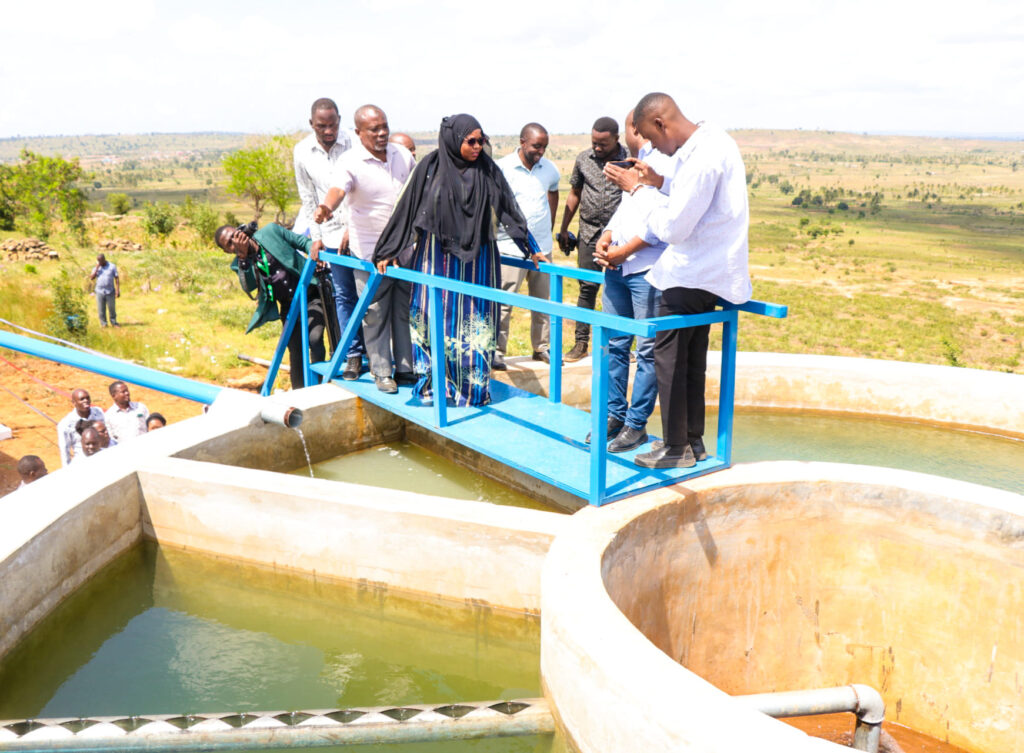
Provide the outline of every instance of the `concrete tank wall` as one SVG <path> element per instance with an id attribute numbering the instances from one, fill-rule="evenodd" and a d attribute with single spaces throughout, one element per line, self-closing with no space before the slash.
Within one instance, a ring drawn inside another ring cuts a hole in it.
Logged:
<path id="1" fill-rule="evenodd" d="M 687 723 L 666 727 L 658 739 L 634 741 L 643 750 L 738 750 L 742 741 L 721 724 L 745 725 L 751 720 L 730 706 L 720 691 L 733 695 L 863 683 L 879 689 L 887 703 L 886 718 L 972 751 L 1020 750 L 1024 742 L 1024 497 L 983 487 L 903 471 L 818 463 L 764 463 L 741 466 L 654 494 L 574 516 L 574 528 L 555 543 L 545 569 L 542 634 L 542 676 L 572 735 L 584 752 L 614 749 L 602 731 L 622 725 L 634 713 L 633 731 L 665 722 L 646 718 L 666 703 L 651 697 L 651 688 L 672 693 L 674 703 L 697 710 Z M 577 678 L 568 697 L 560 675 L 582 654 L 594 665 L 593 696 Z M 780 723 L 761 733 L 764 750 L 790 736 Z M 594 567 L 593 583 L 580 572 Z M 588 629 L 598 640 L 580 637 Z M 614 691 L 615 700 L 597 697 Z"/>

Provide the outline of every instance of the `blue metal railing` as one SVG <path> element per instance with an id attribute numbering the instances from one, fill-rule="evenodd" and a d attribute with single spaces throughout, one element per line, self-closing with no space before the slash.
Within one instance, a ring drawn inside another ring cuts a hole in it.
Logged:
<path id="1" fill-rule="evenodd" d="M 0 347 L 61 363 L 201 403 L 211 404 L 224 388 L 220 386 L 196 381 L 100 354 L 81 351 L 0 330 Z"/>
<path id="2" fill-rule="evenodd" d="M 757 301 L 735 304 L 719 300 L 720 310 L 694 315 L 660 317 L 639 320 L 576 307 L 562 302 L 564 277 L 603 284 L 603 273 L 541 262 L 538 270 L 551 276 L 550 301 L 398 267 L 389 267 L 385 275 L 426 286 L 428 290 L 428 320 L 432 367 L 433 415 L 435 427 L 442 428 L 448 425 L 444 361 L 444 342 L 441 292 L 446 291 L 473 296 L 549 315 L 551 319 L 551 357 L 548 400 L 561 403 L 562 380 L 562 318 L 591 324 L 593 343 L 591 398 L 591 450 L 589 502 L 600 506 L 606 498 L 606 475 L 609 343 L 613 331 L 640 337 L 653 337 L 660 331 L 722 322 L 723 330 L 716 457 L 729 467 L 731 459 L 738 316 L 740 311 L 776 318 L 787 316 L 787 306 Z M 349 347 L 384 276 L 371 263 L 352 257 L 323 251 L 319 257 L 330 264 L 338 264 L 368 273 L 369 277 L 355 308 L 325 369 L 317 369 L 328 382 L 338 376 Z M 292 332 L 300 317 L 305 321 L 308 302 L 308 288 L 317 264 L 308 258 L 301 274 L 295 304 L 290 308 L 261 393 L 268 396 L 275 380 Z M 304 384 L 313 385 L 314 371 L 309 358 L 308 328 L 304 326 L 302 332 Z M 532 262 L 501 256 L 502 264 L 528 269 L 534 269 Z"/>

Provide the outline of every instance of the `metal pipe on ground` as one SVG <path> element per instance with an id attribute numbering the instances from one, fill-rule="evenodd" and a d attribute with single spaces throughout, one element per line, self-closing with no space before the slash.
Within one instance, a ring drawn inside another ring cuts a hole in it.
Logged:
<path id="1" fill-rule="evenodd" d="M 856 716 L 853 748 L 871 753 L 878 751 L 885 706 L 881 694 L 867 685 L 854 684 L 840 687 L 738 696 L 734 697 L 746 705 L 774 718 L 781 718 L 847 712 L 853 712 Z"/>
<path id="2" fill-rule="evenodd" d="M 242 361 L 251 363 L 268 369 L 271 365 L 271 361 L 262 358 L 250 356 L 242 353 L 236 353 L 236 358 Z M 283 364 L 279 366 L 279 370 L 290 374 L 290 366 Z"/>
<path id="3" fill-rule="evenodd" d="M 284 712 L 251 712 L 232 714 L 174 715 L 148 715 L 144 717 L 94 717 L 79 719 L 0 721 L 0 751 L 38 752 L 65 751 L 217 751 L 324 747 L 329 746 L 471 739 L 487 737 L 553 734 L 555 723 L 545 698 L 451 704 Z"/>

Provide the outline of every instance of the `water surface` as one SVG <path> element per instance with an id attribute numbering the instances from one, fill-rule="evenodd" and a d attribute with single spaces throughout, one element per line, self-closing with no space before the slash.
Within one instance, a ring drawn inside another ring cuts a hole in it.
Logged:
<path id="1" fill-rule="evenodd" d="M 539 622 L 534 618 L 399 596 L 391 592 L 325 582 L 173 550 L 164 550 L 149 542 L 120 557 L 57 608 L 0 665 L 0 719 L 200 712 L 315 709 L 536 697 L 541 695 L 539 676 Z M 553 743 L 550 737 L 492 739 L 455 744 L 386 747 L 390 751 L 550 751 Z"/>

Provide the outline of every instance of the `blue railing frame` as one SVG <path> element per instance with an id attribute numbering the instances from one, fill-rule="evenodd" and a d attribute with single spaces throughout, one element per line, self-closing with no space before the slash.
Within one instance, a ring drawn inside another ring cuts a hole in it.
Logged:
<path id="1" fill-rule="evenodd" d="M 550 319 L 550 353 L 562 353 L 562 318 L 591 324 L 593 343 L 591 399 L 591 451 L 589 503 L 600 507 L 606 500 L 606 475 L 609 345 L 613 331 L 640 337 L 654 337 L 658 331 L 720 323 L 723 327 L 716 457 L 725 463 L 718 470 L 731 466 L 738 317 L 739 311 L 775 318 L 785 318 L 789 309 L 783 305 L 752 300 L 738 305 L 719 299 L 719 310 L 701 314 L 659 317 L 639 320 L 581 308 L 563 303 L 563 280 L 569 278 L 603 284 L 604 276 L 599 272 L 541 262 L 538 270 L 551 276 L 549 301 L 393 266 L 382 275 L 371 263 L 349 256 L 321 251 L 319 259 L 369 273 L 368 280 L 330 360 L 315 372 L 309 358 L 308 327 L 301 327 L 302 336 L 304 384 L 312 385 L 317 372 L 327 381 L 337 378 L 349 348 L 384 275 L 427 286 L 431 352 L 434 426 L 442 428 L 448 425 L 445 376 L 443 344 L 442 290 L 469 295 L 549 315 Z M 290 336 L 301 315 L 305 321 L 308 302 L 308 288 L 317 265 L 308 258 L 300 275 L 296 301 L 289 311 L 261 393 L 268 395 L 277 376 Z M 561 403 L 562 379 L 562 358 L 551 358 L 548 399 L 553 403 Z M 501 264 L 527 269 L 537 269 L 531 261 L 502 256 Z"/>

